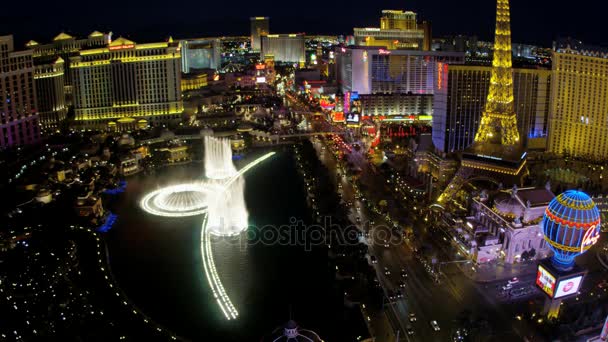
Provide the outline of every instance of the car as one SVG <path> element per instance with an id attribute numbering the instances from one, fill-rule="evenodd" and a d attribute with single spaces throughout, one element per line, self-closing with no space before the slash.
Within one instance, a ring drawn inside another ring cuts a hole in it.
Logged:
<path id="1" fill-rule="evenodd" d="M 388 242 L 388 241 L 385 240 L 383 243 L 383 245 L 385 248 L 389 248 L 390 246 Z"/>
<path id="2" fill-rule="evenodd" d="M 370 255 L 370 260 L 372 264 L 377 264 L 378 262 L 377 257 L 373 255 L 371 257 Z"/>
<path id="3" fill-rule="evenodd" d="M 512 278 L 514 279 L 509 280 L 507 284 L 509 285 L 513 285 L 519 283 L 519 279 L 516 277 Z"/>
<path id="4" fill-rule="evenodd" d="M 430 320 L 430 324 L 434 331 L 440 331 L 440 328 L 436 320 L 432 320 L 431 322 Z"/>
<path id="5" fill-rule="evenodd" d="M 400 274 L 402 279 L 403 277 L 404 279 L 407 278 L 407 271 L 406 273 L 405 269 L 402 269 Z"/>
<path id="6" fill-rule="evenodd" d="M 396 297 L 399 298 L 403 298 L 404 296 L 402 292 L 403 291 L 397 290 L 396 293 Z"/>
<path id="7" fill-rule="evenodd" d="M 511 289 L 512 289 L 512 285 L 508 284 L 502 287 L 503 292 L 504 291 L 507 291 Z"/>
<path id="8" fill-rule="evenodd" d="M 413 329 L 411 328 L 413 327 L 408 326 L 406 329 L 406 331 L 409 336 L 413 336 L 415 333 Z"/>
<path id="9" fill-rule="evenodd" d="M 405 286 L 405 282 L 401 281 L 399 283 L 399 287 L 401 288 L 405 288 L 406 284 Z"/>
<path id="10" fill-rule="evenodd" d="M 384 267 L 384 274 L 388 276 L 389 275 L 391 274 L 390 269 L 389 271 L 388 267 Z"/>
<path id="11" fill-rule="evenodd" d="M 416 317 L 415 313 L 410 313 L 408 317 L 409 317 L 409 321 L 411 322 L 415 322 L 417 321 L 417 317 Z"/>
<path id="12" fill-rule="evenodd" d="M 390 301 L 394 301 L 396 298 L 396 294 L 394 292 L 390 291 L 388 293 L 388 298 Z"/>

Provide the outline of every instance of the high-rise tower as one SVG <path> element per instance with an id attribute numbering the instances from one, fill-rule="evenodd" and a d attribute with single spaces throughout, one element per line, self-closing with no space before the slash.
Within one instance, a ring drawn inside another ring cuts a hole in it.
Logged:
<path id="1" fill-rule="evenodd" d="M 490 85 L 484 113 L 483 113 L 480 125 L 475 138 L 475 142 L 480 143 L 485 143 L 500 144 L 504 146 L 516 146 L 520 144 L 519 133 L 517 129 L 517 121 L 514 109 L 512 57 L 509 0 L 497 0 L 496 30 Z"/>
<path id="2" fill-rule="evenodd" d="M 250 37 L 251 43 L 251 50 L 258 52 L 261 50 L 261 37 L 269 34 L 269 17 L 250 17 L 251 29 L 251 33 Z"/>
<path id="3" fill-rule="evenodd" d="M 482 115 L 481 122 L 473 143 L 463 152 L 462 157 L 461 167 L 438 201 L 441 202 L 454 196 L 464 184 L 478 178 L 488 179 L 498 184 L 510 185 L 515 184 L 521 185 L 523 179 L 526 162 L 526 153 L 520 138 L 514 106 L 510 14 L 509 0 L 497 0 L 496 26 L 494 51 L 489 89 L 485 109 Z"/>

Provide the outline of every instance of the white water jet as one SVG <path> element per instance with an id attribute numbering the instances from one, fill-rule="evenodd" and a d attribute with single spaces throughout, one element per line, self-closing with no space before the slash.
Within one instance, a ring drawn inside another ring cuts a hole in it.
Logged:
<path id="1" fill-rule="evenodd" d="M 237 172 L 232 161 L 232 151 L 229 139 L 206 136 L 204 138 L 204 148 L 205 176 L 209 179 L 214 179 L 219 180 L 229 178 L 236 174 Z"/>
<path id="2" fill-rule="evenodd" d="M 248 164 L 229 178 L 221 181 L 178 184 L 155 190 L 147 194 L 140 202 L 142 209 L 153 215 L 168 217 L 186 217 L 204 214 L 203 219 L 201 237 L 201 252 L 204 271 L 214 297 L 227 320 L 238 318 L 238 314 L 219 277 L 212 252 L 210 235 L 234 235 L 247 228 L 248 216 L 244 200 L 244 180 L 242 175 L 252 168 L 272 156 L 276 152 L 270 152 Z M 211 216 L 216 222 L 216 231 L 209 228 L 208 221 Z M 227 217 L 230 223 L 224 225 L 223 217 Z M 212 210 L 219 210 L 219 214 L 212 214 Z M 233 228 L 226 230 L 225 226 Z"/>
<path id="3" fill-rule="evenodd" d="M 238 235 L 248 227 L 248 212 L 246 208 L 244 197 L 244 180 L 242 176 L 238 174 L 232 160 L 232 151 L 229 139 L 224 139 L 205 136 L 204 140 L 205 160 L 205 173 L 206 177 L 213 180 L 219 184 L 222 184 L 224 191 L 216 192 L 209 202 L 209 214 L 208 229 L 209 233 L 219 236 L 229 236 Z M 224 181 L 229 178 L 228 182 Z"/>
<path id="4" fill-rule="evenodd" d="M 208 224 L 208 229 L 209 233 L 219 236 L 231 236 L 238 235 L 248 227 L 248 212 L 246 208 L 244 196 L 244 178 L 241 175 L 226 187 L 224 191 L 215 193 L 215 198 L 210 200 L 208 213 L 209 217 Z"/>

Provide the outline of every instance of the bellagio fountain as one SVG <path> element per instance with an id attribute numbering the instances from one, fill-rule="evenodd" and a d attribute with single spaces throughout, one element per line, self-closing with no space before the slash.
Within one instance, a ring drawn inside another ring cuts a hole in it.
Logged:
<path id="1" fill-rule="evenodd" d="M 201 253 L 204 271 L 210 287 L 220 309 L 228 320 L 237 318 L 238 314 L 220 279 L 213 257 L 211 234 L 220 238 L 239 235 L 248 228 L 248 213 L 244 197 L 244 190 L 245 184 L 243 174 L 276 153 L 271 151 L 237 171 L 232 161 L 232 152 L 229 140 L 206 136 L 203 141 L 205 157 L 204 162 L 204 171 L 206 178 L 196 182 L 177 184 L 158 189 L 149 193 L 142 198 L 140 205 L 148 214 L 167 217 L 184 217 L 201 215 L 203 219 L 201 231 Z"/>

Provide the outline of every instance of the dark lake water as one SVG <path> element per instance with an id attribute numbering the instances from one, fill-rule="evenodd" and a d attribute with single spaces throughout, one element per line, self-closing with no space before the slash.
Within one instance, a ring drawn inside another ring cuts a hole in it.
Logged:
<path id="1" fill-rule="evenodd" d="M 152 175 L 139 175 L 129 178 L 127 191 L 112 202 L 112 210 L 120 216 L 108 236 L 108 244 L 113 272 L 124 291 L 134 303 L 150 317 L 179 335 L 197 341 L 260 341 L 261 337 L 287 321 L 290 315 L 303 327 L 317 331 L 324 339 L 333 341 L 332 337 L 342 328 L 335 320 L 341 315 L 342 303 L 333 296 L 333 273 L 328 271 L 326 248 L 320 247 L 306 252 L 302 246 L 281 246 L 274 244 L 216 243 L 213 251 L 220 276 L 241 317 L 235 321 L 226 321 L 213 298 L 202 268 L 200 246 L 201 217 L 179 218 L 163 218 L 149 215 L 139 208 L 139 200 L 145 193 L 165 185 L 203 178 L 203 164 L 194 164 L 167 167 Z M 289 224 L 293 218 L 309 222 L 310 216 L 302 183 L 289 152 L 282 151 L 245 174 L 245 198 L 249 213 L 250 230 L 263 233 L 267 225 L 279 226 Z M 244 159 L 236 162 L 238 168 L 263 153 L 254 151 Z"/>

